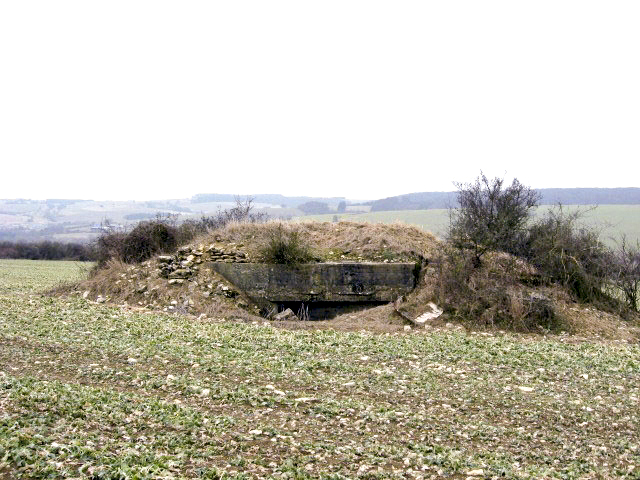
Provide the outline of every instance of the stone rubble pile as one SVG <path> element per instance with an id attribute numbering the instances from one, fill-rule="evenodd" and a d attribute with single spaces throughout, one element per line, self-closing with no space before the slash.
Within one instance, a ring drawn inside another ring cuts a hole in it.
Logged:
<path id="1" fill-rule="evenodd" d="M 239 263 L 248 263 L 249 261 L 247 254 L 239 249 L 244 245 L 231 243 L 223 246 L 212 244 L 207 246 L 203 245 L 182 247 L 173 255 L 161 255 L 157 257 L 159 273 L 159 276 L 169 279 L 169 284 L 181 284 L 193 276 L 197 274 L 201 264 L 208 262 Z"/>
<path id="2" fill-rule="evenodd" d="M 222 244 L 221 243 L 181 247 L 175 254 L 158 256 L 153 259 L 127 267 L 126 271 L 110 282 L 110 292 L 95 291 L 97 303 L 109 302 L 118 297 L 141 306 L 150 309 L 161 309 L 168 312 L 197 313 L 215 297 L 220 297 L 232 300 L 234 305 L 256 314 L 259 309 L 255 306 L 226 280 L 206 266 L 209 262 L 248 263 L 250 258 L 241 248 L 243 244 L 228 243 Z M 83 297 L 88 299 L 92 291 L 84 291 Z"/>

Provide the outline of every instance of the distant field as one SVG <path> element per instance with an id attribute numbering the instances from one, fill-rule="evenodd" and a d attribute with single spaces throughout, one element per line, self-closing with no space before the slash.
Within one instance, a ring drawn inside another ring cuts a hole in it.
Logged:
<path id="1" fill-rule="evenodd" d="M 549 478 L 640 478 L 640 456 L 638 403 L 640 396 L 640 349 L 637 345 L 565 340 L 570 338 L 421 330 L 399 335 L 322 331 L 289 331 L 266 324 L 251 324 L 123 308 L 90 302 L 80 297 L 57 298 L 38 295 L 38 291 L 85 274 L 74 262 L 0 261 L 0 478 L 96 479 L 191 478 L 218 479 L 280 478 L 305 479 Z"/>
<path id="2" fill-rule="evenodd" d="M 79 280 L 87 275 L 93 264 L 89 262 L 36 260 L 16 260 L 0 259 L 0 295 L 11 293 L 16 294 L 35 293 L 42 290 L 52 288 L 61 284 Z"/>
<path id="3" fill-rule="evenodd" d="M 601 239 L 612 246 L 622 233 L 626 234 L 629 240 L 633 241 L 640 240 L 640 205 L 602 205 L 592 210 L 587 206 L 580 206 L 564 207 L 571 211 L 578 209 L 585 211 L 584 221 L 602 230 Z M 375 212 L 360 214 L 336 214 L 339 220 L 347 221 L 380 222 L 385 223 L 402 222 L 416 225 L 439 236 L 445 233 L 449 221 L 448 210 L 444 209 L 434 209 L 430 210 L 414 210 Z M 299 221 L 332 221 L 334 217 L 333 213 L 324 215 L 314 215 L 295 218 Z M 544 214 L 550 206 L 540 206 L 537 211 L 538 215 Z"/>

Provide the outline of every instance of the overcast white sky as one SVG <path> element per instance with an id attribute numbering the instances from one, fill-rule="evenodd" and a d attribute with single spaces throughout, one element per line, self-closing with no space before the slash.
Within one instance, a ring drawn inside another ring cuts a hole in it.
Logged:
<path id="1" fill-rule="evenodd" d="M 0 2 L 0 198 L 57 198 L 134 199 L 183 198 L 198 193 L 278 193 L 296 195 L 378 198 L 411 192 L 454 190 L 453 181 L 472 181 L 482 169 L 489 176 L 515 177 L 532 187 L 623 187 L 640 185 L 640 1 L 516 1 L 347 1 L 166 1 L 18 0 Z"/>

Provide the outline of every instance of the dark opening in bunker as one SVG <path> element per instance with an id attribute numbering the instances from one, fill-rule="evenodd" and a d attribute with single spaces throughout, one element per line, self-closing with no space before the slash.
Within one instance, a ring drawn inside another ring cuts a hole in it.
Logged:
<path id="1" fill-rule="evenodd" d="M 281 302 L 277 303 L 278 313 L 289 308 L 297 315 L 300 320 L 325 320 L 334 318 L 339 315 L 355 312 L 387 304 L 388 302 L 379 302 L 374 301 L 368 302 L 333 302 L 322 301 L 318 302 Z"/>

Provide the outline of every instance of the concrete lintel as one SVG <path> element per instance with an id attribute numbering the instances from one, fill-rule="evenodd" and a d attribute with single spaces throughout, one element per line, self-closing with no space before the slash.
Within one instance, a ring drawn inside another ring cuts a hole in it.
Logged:
<path id="1" fill-rule="evenodd" d="M 291 266 L 283 265 L 248 263 L 218 263 L 214 262 L 207 265 L 252 298 L 267 300 L 273 302 L 391 302 L 399 296 L 410 292 L 415 286 L 415 263 L 326 263 L 306 264 Z"/>

